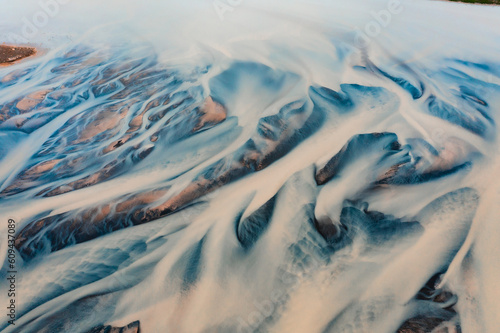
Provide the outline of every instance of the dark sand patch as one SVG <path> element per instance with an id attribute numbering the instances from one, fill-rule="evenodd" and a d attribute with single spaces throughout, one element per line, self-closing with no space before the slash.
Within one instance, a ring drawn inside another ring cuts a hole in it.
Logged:
<path id="1" fill-rule="evenodd" d="M 4 66 L 12 64 L 20 60 L 31 56 L 36 54 L 36 49 L 32 47 L 11 46 L 7 45 L 0 45 L 0 66 Z"/>
<path id="2" fill-rule="evenodd" d="M 498 5 L 500 4 L 500 0 L 450 0 L 448 1 L 464 3 L 477 4 L 483 4 Z"/>

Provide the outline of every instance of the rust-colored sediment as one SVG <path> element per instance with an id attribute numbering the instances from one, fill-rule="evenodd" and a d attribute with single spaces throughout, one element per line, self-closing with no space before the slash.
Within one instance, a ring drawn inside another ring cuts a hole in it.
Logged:
<path id="1" fill-rule="evenodd" d="M 32 47 L 11 46 L 7 45 L 0 45 L 0 66 L 5 66 L 10 65 L 18 61 L 36 54 L 36 49 Z"/>
<path id="2" fill-rule="evenodd" d="M 227 116 L 227 112 L 225 108 L 220 104 L 216 102 L 209 96 L 205 101 L 204 105 L 201 109 L 202 116 L 200 117 L 199 122 L 194 129 L 194 132 L 202 128 L 208 124 L 217 124 L 225 120 Z"/>
<path id="3" fill-rule="evenodd" d="M 45 98 L 46 95 L 52 91 L 51 89 L 47 89 L 39 91 L 30 94 L 23 98 L 18 102 L 17 101 L 16 107 L 22 112 L 30 111 L 34 109 L 34 107 L 41 103 Z"/>

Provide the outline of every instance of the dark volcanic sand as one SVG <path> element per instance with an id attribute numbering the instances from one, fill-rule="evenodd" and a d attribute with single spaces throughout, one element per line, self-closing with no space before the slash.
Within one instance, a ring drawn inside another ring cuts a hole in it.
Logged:
<path id="1" fill-rule="evenodd" d="M 500 4 L 500 0 L 451 0 L 449 1 L 458 2 L 467 3 L 484 4 L 489 4 L 496 5 Z"/>
<path id="2" fill-rule="evenodd" d="M 17 46 L 0 45 L 0 65 L 8 65 L 13 63 L 24 58 L 34 55 L 36 53 L 36 49 L 31 47 L 21 47 Z"/>

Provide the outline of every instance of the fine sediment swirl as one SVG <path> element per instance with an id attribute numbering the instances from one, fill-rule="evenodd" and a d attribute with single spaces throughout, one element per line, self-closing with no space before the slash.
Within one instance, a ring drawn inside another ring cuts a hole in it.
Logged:
<path id="1" fill-rule="evenodd" d="M 287 4 L 290 16 L 271 11 L 272 5 L 245 4 L 225 13 L 228 19 L 211 23 L 208 12 L 192 10 L 196 5 L 178 4 L 177 12 L 166 13 L 160 3 L 150 4 L 153 10 L 122 31 L 100 27 L 67 42 L 54 41 L 54 47 L 27 59 L 11 54 L 8 66 L 0 67 L 0 216 L 17 221 L 12 250 L 18 265 L 16 325 L 0 320 L 1 332 L 123 332 L 390 332 L 495 332 L 498 326 L 496 289 L 499 191 L 495 173 L 499 169 L 498 112 L 500 104 L 500 63 L 496 60 L 498 32 L 491 31 L 483 44 L 470 38 L 466 28 L 483 26 L 466 19 L 448 29 L 442 20 L 450 3 L 427 3 L 441 15 L 434 22 L 452 42 L 459 35 L 471 44 L 456 41 L 453 54 L 430 43 L 434 33 L 409 14 L 423 15 L 420 4 L 407 2 L 408 8 L 372 43 L 360 48 L 345 22 L 357 22 L 361 14 L 355 5 L 335 1 L 322 7 L 300 6 L 300 1 Z M 7 286 L 8 257 L 4 253 L 0 289 Z M 368 11 L 379 2 L 360 2 Z M 478 57 L 473 46 L 489 52 Z M 83 11 L 88 5 L 73 5 Z"/>

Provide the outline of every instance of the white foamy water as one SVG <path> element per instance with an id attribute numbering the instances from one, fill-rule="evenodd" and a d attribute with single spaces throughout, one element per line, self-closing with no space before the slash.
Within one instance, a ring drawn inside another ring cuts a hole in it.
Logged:
<path id="1" fill-rule="evenodd" d="M 9 305 L 8 219 L 15 219 L 16 289 L 16 321 L 12 326 L 4 313 L 0 322 L 2 332 L 88 332 L 103 325 L 122 327 L 139 320 L 142 332 L 500 332 L 500 290 L 496 284 L 500 271 L 500 184 L 496 176 L 500 168 L 498 132 L 500 98 L 500 7 L 469 5 L 437 1 L 195 1 L 188 3 L 152 0 L 134 3 L 72 0 L 44 6 L 35 1 L 2 3 L 0 40 L 37 45 L 39 55 L 0 70 L 0 244 L 2 260 L 0 306 Z"/>

